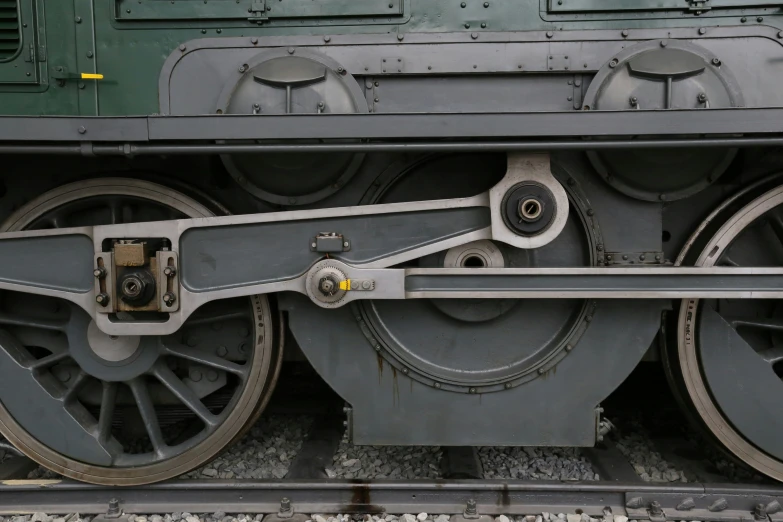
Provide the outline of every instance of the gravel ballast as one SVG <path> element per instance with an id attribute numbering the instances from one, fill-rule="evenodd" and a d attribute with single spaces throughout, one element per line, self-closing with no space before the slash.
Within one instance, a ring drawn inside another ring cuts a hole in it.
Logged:
<path id="1" fill-rule="evenodd" d="M 310 416 L 298 416 L 273 415 L 268 417 L 263 417 L 237 442 L 230 446 L 214 460 L 206 465 L 185 474 L 180 478 L 257 479 L 281 479 L 285 477 L 292 462 L 300 448 L 312 421 Z"/>
<path id="2" fill-rule="evenodd" d="M 368 479 L 431 479 L 440 478 L 439 462 L 442 455 L 441 447 L 397 446 L 358 446 L 351 444 L 344 438 L 340 444 L 333 458 L 332 466 L 326 469 L 327 476 L 331 478 L 351 479 L 355 478 Z"/>
<path id="3" fill-rule="evenodd" d="M 590 463 L 581 454 L 578 448 L 540 447 L 481 447 L 478 451 L 484 474 L 484 478 L 488 479 L 553 480 L 599 480 L 599 476 L 595 473 Z"/>

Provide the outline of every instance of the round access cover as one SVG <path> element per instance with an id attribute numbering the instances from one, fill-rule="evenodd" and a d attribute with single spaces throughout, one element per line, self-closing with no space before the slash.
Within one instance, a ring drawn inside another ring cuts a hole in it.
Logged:
<path id="1" fill-rule="evenodd" d="M 641 43 L 630 47 L 614 57 L 601 69 L 592 82 L 585 96 L 585 110 L 617 110 L 700 109 L 743 106 L 743 98 L 734 78 L 720 59 L 702 47 L 686 42 L 666 40 Z M 618 190 L 632 197 L 644 200 L 675 200 L 694 194 L 715 181 L 726 169 L 736 154 L 736 149 L 723 150 L 674 148 L 670 149 L 623 149 L 588 153 L 591 162 L 601 176 Z"/>
<path id="2" fill-rule="evenodd" d="M 259 54 L 254 60 L 238 68 L 243 72 L 235 84 L 226 86 L 220 96 L 217 112 L 222 114 L 357 113 L 369 111 L 362 90 L 354 78 L 334 60 L 320 54 L 304 50 L 276 49 Z M 324 199 L 344 186 L 359 168 L 364 155 L 351 153 L 267 153 L 223 155 L 222 159 L 228 171 L 243 188 L 258 198 L 281 205 L 304 205 Z"/>

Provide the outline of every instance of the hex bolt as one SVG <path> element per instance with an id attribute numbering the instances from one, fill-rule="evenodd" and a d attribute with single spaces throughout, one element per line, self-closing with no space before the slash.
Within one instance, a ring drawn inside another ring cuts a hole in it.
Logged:
<path id="1" fill-rule="evenodd" d="M 207 373 L 207 378 L 210 382 L 214 382 L 217 381 L 218 377 L 218 373 L 217 372 L 213 370 L 209 370 Z"/>
<path id="2" fill-rule="evenodd" d="M 706 34 L 706 29 L 702 27 L 703 28 L 699 28 L 698 33 L 700 35 L 702 35 Z"/>
<path id="3" fill-rule="evenodd" d="M 76 22 L 74 23 L 80 24 L 82 22 L 82 18 L 80 16 L 76 16 L 74 20 Z"/>
<path id="4" fill-rule="evenodd" d="M 477 35 L 479 34 L 474 32 L 472 33 L 471 34 L 471 38 L 475 40 L 476 39 L 477 39 L 479 35 Z"/>
<path id="5" fill-rule="evenodd" d="M 466 508 L 464 512 L 465 515 L 476 515 L 477 513 L 477 504 L 475 500 L 473 499 L 469 499 L 466 504 Z"/>
<path id="6" fill-rule="evenodd" d="M 258 42 L 258 38 L 254 37 L 250 38 L 251 44 L 256 45 Z"/>
<path id="7" fill-rule="evenodd" d="M 621 34 L 623 38 L 624 37 L 627 37 L 629 35 L 629 31 L 627 30 L 622 30 Z"/>
<path id="8" fill-rule="evenodd" d="M 741 23 L 743 23 L 747 22 L 747 17 L 743 17 L 740 19 Z"/>
<path id="9" fill-rule="evenodd" d="M 646 259 L 646 256 L 643 254 L 642 253 L 639 257 L 640 260 L 643 261 Z"/>
<path id="10" fill-rule="evenodd" d="M 707 97 L 706 93 L 702 93 L 704 92 L 700 93 L 699 94 L 697 98 L 700 103 L 702 103 L 706 102 L 708 98 Z"/>
<path id="11" fill-rule="evenodd" d="M 247 72 L 248 68 L 247 64 L 243 64 L 238 68 L 238 72 L 241 73 Z"/>
<path id="12" fill-rule="evenodd" d="M 283 513 L 290 513 L 292 508 L 291 509 L 291 504 L 290 499 L 289 499 L 285 497 L 281 499 L 280 507 L 280 511 Z"/>
<path id="13" fill-rule="evenodd" d="M 650 516 L 651 515 L 655 516 L 659 516 L 663 515 L 663 512 L 661 504 L 657 501 L 652 501 L 649 507 Z"/>
<path id="14" fill-rule="evenodd" d="M 660 45 L 660 46 L 665 48 L 668 44 L 669 43 L 665 40 L 661 40 Z"/>
<path id="15" fill-rule="evenodd" d="M 183 44 L 182 43 L 179 47 L 179 50 L 183 52 L 186 51 L 187 47 Z"/>
<path id="16" fill-rule="evenodd" d="M 189 376 L 192 382 L 197 382 L 201 381 L 202 377 L 202 375 L 200 371 L 196 369 L 191 369 L 189 373 Z"/>
<path id="17" fill-rule="evenodd" d="M 79 134 L 84 134 L 88 131 L 87 130 L 84 126 L 80 126 L 77 130 Z"/>
<path id="18" fill-rule="evenodd" d="M 92 58 L 94 55 L 92 51 L 87 51 L 86 54 L 87 58 Z"/>
<path id="19" fill-rule="evenodd" d="M 753 516 L 755 520 L 763 521 L 761 520 L 767 520 L 767 512 L 765 504 L 760 503 L 755 506 L 753 513 Z"/>
<path id="20" fill-rule="evenodd" d="M 756 19 L 758 23 L 759 23 L 763 22 L 764 18 L 762 16 L 758 16 L 760 17 L 756 17 L 758 18 Z"/>
<path id="21" fill-rule="evenodd" d="M 402 41 L 404 39 L 404 35 L 402 34 L 398 34 L 397 36 L 397 40 L 400 41 Z"/>
<path id="22" fill-rule="evenodd" d="M 614 58 L 608 64 L 610 68 L 614 68 L 618 65 L 619 61 L 618 59 Z"/>
<path id="23" fill-rule="evenodd" d="M 329 43 L 331 39 L 330 36 L 324 36 L 323 38 L 324 42 Z"/>
<path id="24" fill-rule="evenodd" d="M 168 266 L 166 267 L 165 267 L 163 272 L 166 277 L 170 278 L 175 276 L 177 272 L 176 268 L 172 266 Z"/>
<path id="25" fill-rule="evenodd" d="M 108 506 L 107 515 L 119 515 L 120 512 L 119 507 L 119 500 L 115 498 L 113 498 L 109 500 Z"/>
<path id="26" fill-rule="evenodd" d="M 554 33 L 552 31 L 548 31 L 547 33 L 546 31 L 546 37 L 551 39 L 553 37 Z"/>
<path id="27" fill-rule="evenodd" d="M 96 297 L 96 301 L 100 306 L 105 307 L 109 304 L 110 300 L 110 297 L 105 293 L 99 293 Z"/>
<path id="28" fill-rule="evenodd" d="M 223 357 L 224 357 L 228 354 L 228 350 L 224 345 L 223 347 L 222 345 L 218 347 L 216 352 L 218 356 Z"/>
<path id="29" fill-rule="evenodd" d="M 169 292 L 168 292 L 163 295 L 162 299 L 164 303 L 168 306 L 172 306 L 176 301 L 176 297 L 173 293 Z"/>
<path id="30" fill-rule="evenodd" d="M 103 267 L 97 267 L 93 272 L 95 278 L 98 279 L 104 279 L 107 275 L 107 270 Z"/>

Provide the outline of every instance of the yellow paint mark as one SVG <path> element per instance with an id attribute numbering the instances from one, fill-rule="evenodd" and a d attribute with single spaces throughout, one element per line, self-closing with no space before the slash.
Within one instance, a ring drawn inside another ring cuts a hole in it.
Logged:
<path id="1" fill-rule="evenodd" d="M 100 74 L 88 73 L 81 73 L 81 79 L 94 80 L 102 80 L 104 79 L 104 75 Z"/>
<path id="2" fill-rule="evenodd" d="M 340 290 L 346 291 L 350 291 L 351 289 L 351 281 L 352 280 L 349 279 L 342 281 L 339 283 Z"/>

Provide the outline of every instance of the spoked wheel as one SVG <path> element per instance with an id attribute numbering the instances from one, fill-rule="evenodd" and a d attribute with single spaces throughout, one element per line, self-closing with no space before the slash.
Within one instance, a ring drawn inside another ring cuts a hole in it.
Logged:
<path id="1" fill-rule="evenodd" d="M 269 399 L 281 364 L 280 324 L 265 295 L 221 301 L 201 307 L 174 335 L 114 337 L 101 332 L 86 312 L 67 302 L 54 298 L 7 292 L 0 295 L 0 432 L 23 452 L 42 465 L 69 477 L 98 484 L 129 485 L 149 483 L 180 475 L 211 460 L 252 422 Z M 213 216 L 208 208 L 189 197 L 159 185 L 131 179 L 100 179 L 69 184 L 40 196 L 13 214 L 1 229 L 13 231 Z M 57 270 L 56 252 L 52 252 L 52 270 Z"/>
<path id="2" fill-rule="evenodd" d="M 783 480 L 783 404 L 780 399 L 783 395 L 783 308 L 778 300 L 708 300 L 689 299 L 682 302 L 678 318 L 676 356 L 672 352 L 668 362 L 693 409 L 710 433 L 732 454 L 760 472 L 778 480 Z M 693 265 L 707 268 L 715 266 L 774 267 L 783 265 L 783 185 L 769 190 L 748 203 L 726 221 L 705 244 Z"/>

